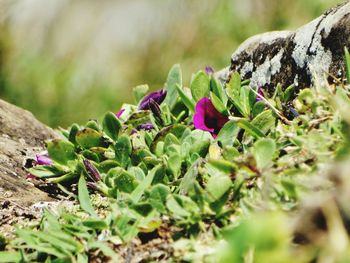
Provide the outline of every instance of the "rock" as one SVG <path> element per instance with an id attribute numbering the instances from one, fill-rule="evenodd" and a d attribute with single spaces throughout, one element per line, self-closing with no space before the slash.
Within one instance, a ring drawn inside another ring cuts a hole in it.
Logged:
<path id="1" fill-rule="evenodd" d="M 243 79 L 251 79 L 251 86 L 259 86 L 264 87 L 271 95 L 279 82 L 284 89 L 293 84 L 298 90 L 312 85 L 314 79 L 324 80 L 326 78 L 330 82 L 334 81 L 334 77 L 341 79 L 345 79 L 344 46 L 350 48 L 350 2 L 346 2 L 328 11 L 318 18 L 294 31 L 279 31 L 266 33 L 251 37 L 238 47 L 231 57 L 231 66 L 217 73 L 217 76 L 222 80 L 227 81 L 232 73 L 238 71 Z"/>
<path id="2" fill-rule="evenodd" d="M 29 158 L 34 158 L 35 154 L 44 150 L 44 141 L 51 138 L 57 138 L 58 136 L 52 129 L 39 122 L 31 113 L 8 103 L 0 99 L 0 203 L 5 202 L 12 202 L 20 206 L 26 206 L 41 201 L 49 201 L 50 199 L 48 195 L 38 189 L 26 179 L 27 173 L 23 167 Z"/>

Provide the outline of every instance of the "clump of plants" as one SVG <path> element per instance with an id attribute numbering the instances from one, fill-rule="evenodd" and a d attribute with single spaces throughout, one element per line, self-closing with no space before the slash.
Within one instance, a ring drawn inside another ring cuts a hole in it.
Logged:
<path id="1" fill-rule="evenodd" d="M 15 261 L 69 262 L 108 261 L 146 262 L 150 261 L 219 262 L 306 262 L 326 256 L 318 252 L 326 243 L 309 242 L 307 247 L 297 237 L 295 219 L 304 197 L 311 193 L 328 193 L 335 189 L 331 179 L 320 175 L 331 160 L 346 158 L 349 144 L 349 120 L 346 113 L 350 105 L 348 84 L 317 86 L 302 90 L 297 95 L 293 85 L 284 89 L 278 85 L 271 97 L 260 88 L 253 88 L 235 72 L 228 83 L 219 82 L 210 68 L 194 73 L 189 87 L 183 86 L 180 66 L 175 64 L 170 71 L 163 89 L 150 93 L 147 85 L 138 86 L 134 89 L 135 105 L 124 104 L 118 113 L 107 112 L 101 122 L 92 119 L 84 125 L 74 124 L 67 129 L 61 129 L 62 138 L 47 142 L 47 155 L 37 156 L 36 165 L 27 171 L 39 180 L 56 185 L 78 205 L 69 211 L 63 207 L 58 211 L 44 211 L 42 219 L 30 228 L 18 226 L 15 240 L 8 242 L 5 251 L 0 253 L 0 262 Z M 344 251 L 337 251 L 336 259 L 349 259 L 347 242 Z M 289 119 L 283 115 L 287 106 L 292 115 Z M 335 254 L 330 248 L 327 256 Z M 348 70 L 350 59 L 347 52 Z"/>

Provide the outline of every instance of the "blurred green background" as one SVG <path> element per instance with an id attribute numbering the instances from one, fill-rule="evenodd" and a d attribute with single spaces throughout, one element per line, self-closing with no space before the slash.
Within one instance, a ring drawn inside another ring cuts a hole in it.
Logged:
<path id="1" fill-rule="evenodd" d="M 61 126 L 65 127 L 74 122 L 83 123 L 90 118 L 98 118 L 108 110 L 117 111 L 123 102 L 133 102 L 131 89 L 137 85 L 147 83 L 153 89 L 161 88 L 172 65 L 179 62 L 182 66 L 185 84 L 188 84 L 192 73 L 209 65 L 218 70 L 229 65 L 231 55 L 240 43 L 250 36 L 267 31 L 275 30 L 294 29 L 318 16 L 328 8 L 340 2 L 339 0 L 200 0 L 132 0 L 97 1 L 89 0 L 0 0 L 0 98 L 32 111 L 43 122 L 53 127 Z"/>

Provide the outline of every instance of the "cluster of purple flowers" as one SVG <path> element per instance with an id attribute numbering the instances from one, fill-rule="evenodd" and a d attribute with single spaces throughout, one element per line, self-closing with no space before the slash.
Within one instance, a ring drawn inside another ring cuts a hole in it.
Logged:
<path id="1" fill-rule="evenodd" d="M 151 110 L 156 117 L 160 118 L 161 116 L 161 111 L 159 105 L 163 102 L 165 98 L 167 93 L 166 90 L 162 89 L 151 93 L 143 98 L 139 104 L 138 109 L 141 110 Z M 148 122 L 147 123 L 141 124 L 137 126 L 135 132 L 138 130 L 144 130 L 149 131 L 153 129 L 154 129 L 154 125 L 152 123 Z M 122 109 L 117 113 L 115 114 L 117 118 L 121 117 L 125 110 L 126 109 Z"/>

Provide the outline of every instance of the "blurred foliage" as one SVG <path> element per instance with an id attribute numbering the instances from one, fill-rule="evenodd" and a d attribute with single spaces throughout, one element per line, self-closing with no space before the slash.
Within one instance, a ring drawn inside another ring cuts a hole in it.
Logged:
<path id="1" fill-rule="evenodd" d="M 163 78 L 172 64 L 179 62 L 185 72 L 193 72 L 210 64 L 217 70 L 229 65 L 231 54 L 240 43 L 252 35 L 271 30 L 294 29 L 320 15 L 324 11 L 340 1 L 334 0 L 258 0 L 184 1 L 134 1 L 130 4 L 126 1 L 107 1 L 97 3 L 92 1 L 11 1 L 1 0 L 0 5 L 0 97 L 33 112 L 40 120 L 52 126 L 66 126 L 72 122 L 84 122 L 90 117 L 98 118 L 109 109 L 118 110 L 122 102 L 131 102 L 131 87 L 141 83 L 150 83 L 153 90 L 163 86 Z M 191 76 L 186 74 L 183 80 L 188 81 Z M 118 32 L 112 37 L 111 28 Z M 139 9 L 140 15 L 131 12 Z M 114 17 L 120 15 L 120 21 Z M 47 22 L 50 15 L 52 20 Z M 131 17 L 129 21 L 125 15 Z M 29 13 L 31 7 L 34 11 Z"/>

